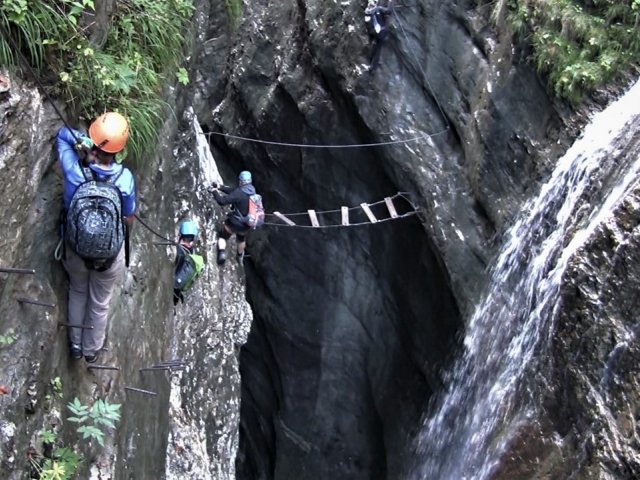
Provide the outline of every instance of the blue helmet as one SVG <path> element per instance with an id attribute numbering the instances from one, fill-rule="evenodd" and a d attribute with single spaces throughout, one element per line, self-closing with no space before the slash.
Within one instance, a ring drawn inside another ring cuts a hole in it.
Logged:
<path id="1" fill-rule="evenodd" d="M 239 182 L 240 186 L 252 183 L 252 176 L 250 172 L 248 171 L 241 171 L 239 175 Z"/>
<path id="2" fill-rule="evenodd" d="M 197 237 L 199 230 L 197 224 L 191 220 L 186 220 L 181 223 L 180 228 L 180 236 L 190 236 Z"/>

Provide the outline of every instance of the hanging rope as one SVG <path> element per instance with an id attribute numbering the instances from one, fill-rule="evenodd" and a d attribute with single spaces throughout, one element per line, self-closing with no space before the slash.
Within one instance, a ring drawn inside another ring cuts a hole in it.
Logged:
<path id="1" fill-rule="evenodd" d="M 447 132 L 449 128 L 447 127 L 446 129 L 432 134 L 425 134 L 407 139 L 374 143 L 360 144 L 307 144 L 291 143 L 272 141 L 240 136 L 219 132 L 209 132 L 203 134 L 206 136 L 214 135 L 257 143 L 289 147 L 304 148 L 330 149 L 351 148 L 359 148 L 376 147 L 390 145 L 409 143 L 428 139 Z"/>

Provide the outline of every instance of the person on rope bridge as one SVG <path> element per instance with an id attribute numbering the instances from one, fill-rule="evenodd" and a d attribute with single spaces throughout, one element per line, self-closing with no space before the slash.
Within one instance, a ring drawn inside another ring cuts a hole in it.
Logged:
<path id="1" fill-rule="evenodd" d="M 365 23 L 372 48 L 372 52 L 370 62 L 369 73 L 373 73 L 379 62 L 382 46 L 384 41 L 388 35 L 388 26 L 387 28 L 388 17 L 392 12 L 391 4 L 392 0 L 389 0 L 388 7 L 378 6 L 378 0 L 369 0 L 368 4 L 365 10 Z"/>
<path id="2" fill-rule="evenodd" d="M 217 263 L 222 266 L 226 260 L 226 242 L 235 233 L 237 241 L 237 260 L 242 266 L 246 244 L 246 235 L 250 230 L 260 227 L 264 222 L 264 210 L 261 196 L 257 194 L 252 182 L 252 174 L 248 171 L 242 171 L 239 176 L 239 187 L 233 187 L 214 184 L 213 194 L 216 201 L 220 206 L 231 205 L 232 207 L 218 233 L 217 256 Z"/>
<path id="3" fill-rule="evenodd" d="M 204 267 L 204 260 L 202 256 L 194 253 L 194 244 L 197 238 L 199 231 L 197 224 L 191 220 L 185 220 L 180 224 L 179 231 L 179 235 L 177 243 L 178 247 L 175 264 L 173 299 L 174 306 L 180 302 L 184 303 L 184 297 L 183 293 L 191 287 L 203 269 Z"/>
<path id="4" fill-rule="evenodd" d="M 133 220 L 136 206 L 136 190 L 134 176 L 116 160 L 116 155 L 124 149 L 129 136 L 129 124 L 125 117 L 115 112 L 108 112 L 101 115 L 90 125 L 88 134 L 64 126 L 57 134 L 56 148 L 64 179 L 64 208 L 61 225 L 62 235 L 60 257 L 69 276 L 68 311 L 68 322 L 71 326 L 68 331 L 71 358 L 80 359 L 84 355 L 86 361 L 92 363 L 96 361 L 98 352 L 104 345 L 110 301 L 115 283 L 122 275 L 128 260 L 128 230 Z"/>

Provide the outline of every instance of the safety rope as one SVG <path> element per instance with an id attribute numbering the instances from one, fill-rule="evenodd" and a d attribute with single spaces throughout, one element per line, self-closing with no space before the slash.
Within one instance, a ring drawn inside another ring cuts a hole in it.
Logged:
<path id="1" fill-rule="evenodd" d="M 61 237 L 54 251 L 54 258 L 57 262 L 62 260 L 63 252 L 63 248 L 64 239 L 62 238 Z"/>
<path id="2" fill-rule="evenodd" d="M 135 219 L 139 221 L 146 229 L 159 238 L 171 244 L 177 244 L 177 242 L 171 240 L 165 237 L 159 233 L 151 227 L 145 222 L 136 214 L 134 214 Z"/>
<path id="3" fill-rule="evenodd" d="M 230 134 L 219 132 L 211 132 L 203 133 L 204 136 L 216 135 L 250 142 L 288 147 L 307 148 L 315 148 L 319 149 L 324 148 L 329 149 L 352 148 L 357 148 L 376 147 L 390 145 L 409 143 L 427 139 L 440 135 L 447 132 L 449 129 L 448 127 L 444 130 L 430 134 L 425 134 L 407 139 L 373 143 L 359 144 L 308 144 L 290 143 L 266 140 L 259 139 Z"/>

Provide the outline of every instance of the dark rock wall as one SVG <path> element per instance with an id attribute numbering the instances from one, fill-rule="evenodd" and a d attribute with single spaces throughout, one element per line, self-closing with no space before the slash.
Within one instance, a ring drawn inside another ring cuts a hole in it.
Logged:
<path id="1" fill-rule="evenodd" d="M 471 2 L 423 1 L 394 10 L 391 34 L 383 48 L 381 67 L 372 75 L 366 72 L 370 51 L 363 23 L 364 2 L 332 4 L 312 1 L 292 3 L 245 3 L 243 16 L 236 28 L 227 29 L 212 5 L 206 43 L 200 51 L 198 116 L 207 129 L 226 180 L 232 182 L 240 169 L 250 168 L 269 211 L 304 212 L 310 208 L 325 210 L 375 201 L 399 191 L 409 191 L 424 215 L 399 222 L 342 230 L 312 230 L 269 227 L 251 237 L 248 288 L 256 319 L 242 356 L 243 392 L 239 478 L 396 478 L 402 473 L 408 452 L 406 444 L 433 392 L 440 388 L 438 370 L 454 350 L 456 333 L 485 283 L 485 267 L 493 252 L 494 240 L 546 172 L 563 143 L 562 122 L 535 73 L 521 60 L 526 55 L 511 46 L 508 32 L 487 20 L 490 10 Z M 255 143 L 223 134 L 287 143 L 335 145 L 400 142 L 380 147 L 320 149 Z"/>

